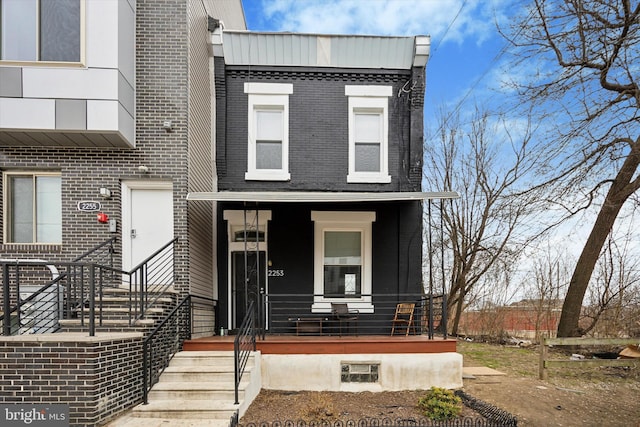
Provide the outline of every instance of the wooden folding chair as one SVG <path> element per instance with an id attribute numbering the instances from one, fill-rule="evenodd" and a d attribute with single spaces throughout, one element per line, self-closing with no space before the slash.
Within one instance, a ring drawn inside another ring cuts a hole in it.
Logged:
<path id="1" fill-rule="evenodd" d="M 408 336 L 412 326 L 415 334 L 416 330 L 413 320 L 413 316 L 415 308 L 415 303 L 400 303 L 397 304 L 393 320 L 392 321 L 392 328 L 391 335 L 394 335 L 396 325 L 400 326 L 404 326 L 406 329 L 406 336 Z"/>

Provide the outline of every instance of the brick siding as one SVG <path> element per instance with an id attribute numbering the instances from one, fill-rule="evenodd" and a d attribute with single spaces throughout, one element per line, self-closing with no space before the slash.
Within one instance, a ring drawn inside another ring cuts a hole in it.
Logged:
<path id="1" fill-rule="evenodd" d="M 222 71 L 216 68 L 217 140 L 217 165 L 220 190 L 253 191 L 286 190 L 309 191 L 318 190 L 341 191 L 421 191 L 421 174 L 412 173 L 417 167 L 421 172 L 422 146 L 422 125 L 415 126 L 411 121 L 422 120 L 422 98 L 412 99 L 413 91 L 404 92 L 399 90 L 414 78 L 410 71 L 344 70 L 319 71 L 315 69 L 299 70 L 272 67 L 268 69 L 253 68 L 249 70 L 231 66 L 226 68 L 223 80 L 221 75 Z M 293 83 L 293 92 L 289 97 L 289 164 L 292 180 L 285 182 L 246 181 L 243 176 L 247 170 L 248 98 L 244 91 L 244 82 Z M 348 167 L 348 98 L 345 94 L 345 85 L 392 85 L 392 95 L 389 99 L 389 170 L 392 180 L 390 184 L 359 184 L 347 183 Z M 418 84 L 414 91 L 424 91 L 424 84 Z M 409 144 L 412 137 L 420 143 Z M 223 65 L 218 61 L 215 66 Z"/>
<path id="2" fill-rule="evenodd" d="M 70 426 L 92 426 L 101 425 L 118 414 L 132 407 L 142 399 L 142 334 L 124 334 L 119 336 L 91 337 L 72 336 L 64 334 L 37 337 L 0 337 L 0 401 L 4 403 L 45 403 L 69 405 Z"/>

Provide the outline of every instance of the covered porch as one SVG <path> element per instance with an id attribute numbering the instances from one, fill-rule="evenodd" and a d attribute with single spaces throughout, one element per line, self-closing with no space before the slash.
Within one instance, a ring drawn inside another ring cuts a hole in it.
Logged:
<path id="1" fill-rule="evenodd" d="M 263 338 L 256 341 L 256 349 L 263 354 L 370 354 L 394 354 L 439 353 L 456 352 L 456 339 L 437 337 L 431 339 L 425 335 L 394 336 L 382 335 L 338 336 L 306 336 L 284 335 L 267 335 Z M 186 340 L 182 346 L 185 351 L 233 351 L 235 336 L 214 336 Z"/>

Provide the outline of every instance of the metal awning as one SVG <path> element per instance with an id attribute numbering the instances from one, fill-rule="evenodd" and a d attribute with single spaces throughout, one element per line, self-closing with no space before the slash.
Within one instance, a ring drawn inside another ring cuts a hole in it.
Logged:
<path id="1" fill-rule="evenodd" d="M 293 202 L 304 203 L 327 202 L 366 202 L 389 201 L 426 200 L 449 199 L 456 199 L 460 197 L 457 192 L 298 192 L 294 191 L 282 192 L 268 192 L 264 191 L 254 192 L 221 191 L 223 192 L 192 192 L 187 194 L 187 200 L 213 201 L 226 202 Z"/>

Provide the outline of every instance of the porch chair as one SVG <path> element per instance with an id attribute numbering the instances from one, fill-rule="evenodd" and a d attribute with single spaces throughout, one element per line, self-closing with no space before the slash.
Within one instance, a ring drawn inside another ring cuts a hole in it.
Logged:
<path id="1" fill-rule="evenodd" d="M 406 331 L 405 335 L 408 336 L 412 326 L 416 334 L 416 329 L 415 325 L 413 321 L 413 316 L 415 308 L 415 303 L 398 303 L 396 307 L 395 313 L 392 322 L 392 328 L 391 335 L 393 336 L 395 331 L 396 325 L 401 326 L 405 325 Z"/>
<path id="2" fill-rule="evenodd" d="M 331 303 L 331 310 L 334 320 L 338 323 L 339 329 L 339 335 L 342 336 L 342 324 L 345 323 L 347 324 L 347 331 L 349 332 L 351 323 L 355 323 L 355 335 L 358 336 L 358 322 L 359 312 L 356 310 L 349 310 L 347 303 Z"/>

